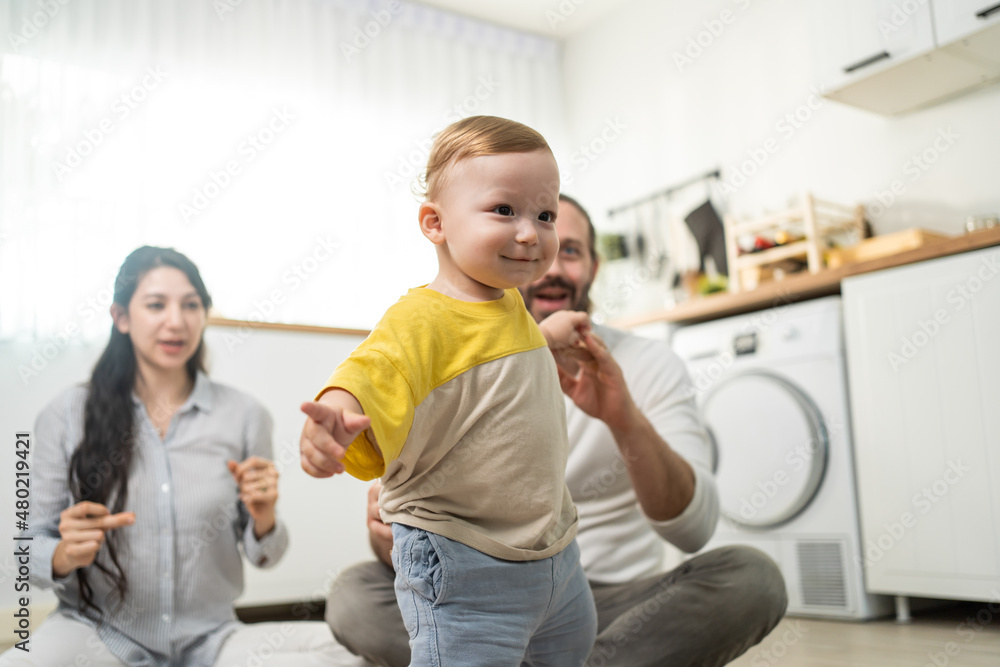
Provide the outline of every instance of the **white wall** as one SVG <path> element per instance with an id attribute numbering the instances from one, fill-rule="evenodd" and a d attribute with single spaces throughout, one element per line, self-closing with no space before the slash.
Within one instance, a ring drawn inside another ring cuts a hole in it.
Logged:
<path id="1" fill-rule="evenodd" d="M 872 221 L 876 234 L 917 226 L 959 235 L 966 215 L 1000 212 L 1000 85 L 993 85 L 932 108 L 899 117 L 885 117 L 811 96 L 814 80 L 809 1 L 796 0 L 718 0 L 696 3 L 673 0 L 632 0 L 598 24 L 567 40 L 564 56 L 565 101 L 571 146 L 584 146 L 599 136 L 606 123 L 617 118 L 627 125 L 599 156 L 571 172 L 574 180 L 563 188 L 590 208 L 599 229 L 605 223 L 607 210 L 719 166 L 729 174 L 772 137 L 779 149 L 729 198 L 730 211 L 750 215 L 785 207 L 790 197 L 805 189 L 835 202 L 870 204 L 898 178 L 907 188 L 896 202 Z M 674 57 L 725 8 L 735 17 L 694 61 L 679 69 Z M 939 131 L 950 128 L 958 137 L 916 181 L 910 157 L 932 146 Z M 799 110 L 808 119 L 797 129 L 777 123 L 810 101 L 820 108 Z"/>
<path id="2" fill-rule="evenodd" d="M 299 464 L 298 441 L 304 419 L 297 406 L 304 400 L 310 400 L 336 366 L 361 341 L 361 337 L 211 326 L 206 332 L 211 376 L 216 380 L 240 388 L 264 402 L 274 420 L 274 459 L 280 472 L 278 512 L 290 529 L 290 548 L 275 568 L 262 571 L 245 565 L 246 589 L 237 606 L 302 602 L 322 598 L 340 569 L 353 563 L 371 558 L 364 518 L 367 484 L 346 476 L 321 481 L 305 475 Z M 0 528 L 0 537 L 8 546 L 13 533 L 14 469 L 14 433 L 33 430 L 38 412 L 65 388 L 86 380 L 105 342 L 94 343 L 70 345 L 59 351 L 30 343 L 0 343 L 0 418 L 8 444 L 0 449 L 0 472 L 4 476 L 0 504 L 8 510 L 8 519 Z M 16 606 L 13 579 L 17 572 L 11 549 L 0 556 L 0 612 Z M 31 601 L 37 612 L 56 602 L 52 594 L 32 588 Z M 19 367 L 31 368 L 34 358 L 38 374 L 21 376 Z"/>

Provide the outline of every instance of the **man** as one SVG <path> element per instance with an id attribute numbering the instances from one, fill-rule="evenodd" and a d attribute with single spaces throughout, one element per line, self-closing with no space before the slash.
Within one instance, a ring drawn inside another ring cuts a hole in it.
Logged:
<path id="1" fill-rule="evenodd" d="M 781 619 L 788 601 L 779 569 L 767 556 L 749 547 L 726 547 L 695 556 L 665 574 L 662 569 L 668 543 L 690 554 L 703 547 L 713 533 L 718 517 L 718 496 L 710 470 L 707 436 L 697 417 L 691 383 L 683 364 L 666 343 L 642 338 L 596 324 L 584 341 L 597 363 L 572 375 L 560 368 L 560 377 L 567 399 L 567 418 L 571 450 L 565 479 L 578 509 L 581 558 L 598 610 L 598 637 L 587 663 L 593 666 L 725 665 L 762 639 Z M 407 635 L 396 603 L 390 556 L 392 533 L 379 519 L 376 484 L 369 492 L 368 525 L 372 547 L 379 560 L 348 568 L 335 582 L 328 601 L 326 617 L 336 637 L 351 650 L 382 666 L 409 665 Z M 562 195 L 556 227 L 561 249 L 546 276 L 521 290 L 536 322 L 559 310 L 589 311 L 589 291 L 598 267 L 594 229 L 585 211 L 575 200 Z"/>

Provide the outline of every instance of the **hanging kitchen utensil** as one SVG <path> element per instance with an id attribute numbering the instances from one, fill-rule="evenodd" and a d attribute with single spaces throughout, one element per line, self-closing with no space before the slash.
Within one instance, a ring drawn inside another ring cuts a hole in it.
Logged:
<path id="1" fill-rule="evenodd" d="M 658 280 L 662 278 L 669 257 L 667 244 L 664 237 L 663 227 L 665 218 L 663 209 L 670 203 L 669 194 L 664 198 L 654 199 L 651 206 L 651 237 L 653 241 L 653 249 L 652 253 L 654 260 L 653 269 L 654 277 Z"/>
<path id="2" fill-rule="evenodd" d="M 636 253 L 635 254 L 640 266 L 645 266 L 646 262 L 646 257 L 647 245 L 645 231 L 644 216 L 641 204 L 633 207 L 631 211 L 633 230 L 633 236 Z"/>
<path id="3" fill-rule="evenodd" d="M 627 240 L 625 235 L 616 231 L 614 232 L 607 232 L 596 234 L 597 250 L 604 261 L 610 262 L 621 259 L 627 258 L 629 254 Z M 617 213 L 611 213 L 609 216 L 609 227 L 615 230 L 615 219 L 621 215 Z"/>
<path id="4" fill-rule="evenodd" d="M 701 259 L 700 269 L 703 273 L 705 269 L 704 261 L 707 256 L 712 258 L 719 273 L 728 275 L 728 270 L 725 241 L 725 234 L 722 222 L 717 213 L 710 199 L 709 199 L 686 216 L 685 221 L 690 229 L 698 244 Z"/>

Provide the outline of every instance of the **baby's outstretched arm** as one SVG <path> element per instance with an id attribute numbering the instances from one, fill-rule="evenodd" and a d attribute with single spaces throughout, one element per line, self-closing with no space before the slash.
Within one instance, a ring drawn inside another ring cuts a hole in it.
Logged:
<path id="1" fill-rule="evenodd" d="M 303 429 L 300 441 L 300 460 L 303 469 L 311 476 L 323 478 L 344 472 L 345 468 L 342 462 L 348 447 L 360 433 L 370 425 L 370 418 L 363 414 L 362 406 L 353 395 L 345 390 L 335 388 L 323 394 L 318 401 L 302 403 L 301 409 L 308 417 Z"/>

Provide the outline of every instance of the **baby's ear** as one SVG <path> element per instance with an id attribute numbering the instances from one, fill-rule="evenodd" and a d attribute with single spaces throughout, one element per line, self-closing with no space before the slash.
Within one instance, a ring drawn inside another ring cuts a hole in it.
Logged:
<path id="1" fill-rule="evenodd" d="M 439 245 L 445 241 L 444 231 L 441 222 L 441 213 L 440 208 L 436 203 L 428 201 L 421 204 L 418 213 L 419 223 L 421 231 L 432 243 Z"/>

